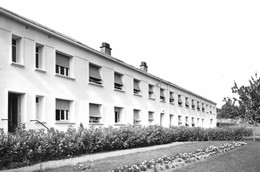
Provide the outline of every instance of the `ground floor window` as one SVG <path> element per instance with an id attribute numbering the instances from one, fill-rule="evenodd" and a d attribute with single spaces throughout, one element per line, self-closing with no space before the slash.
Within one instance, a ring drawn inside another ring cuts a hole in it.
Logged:
<path id="1" fill-rule="evenodd" d="M 115 123 L 122 123 L 122 114 L 123 108 L 119 107 L 114 107 L 114 111 Z"/>
<path id="2" fill-rule="evenodd" d="M 133 120 L 134 125 L 141 125 L 140 111 L 141 110 L 134 109 L 134 122 Z"/>
<path id="3" fill-rule="evenodd" d="M 101 105 L 99 104 L 90 103 L 89 106 L 89 123 L 93 123 L 96 124 L 101 123 L 102 116 L 101 115 L 100 108 L 101 110 Z"/>
<path id="4" fill-rule="evenodd" d="M 69 121 L 70 109 L 70 101 L 68 100 L 56 99 L 56 121 Z"/>

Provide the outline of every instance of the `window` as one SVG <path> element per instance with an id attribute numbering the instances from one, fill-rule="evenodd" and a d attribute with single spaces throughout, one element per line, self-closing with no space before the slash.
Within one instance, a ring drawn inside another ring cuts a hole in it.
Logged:
<path id="1" fill-rule="evenodd" d="M 148 94 L 149 98 L 154 98 L 154 93 L 153 89 L 154 91 L 154 86 L 150 84 L 149 84 L 148 88 L 149 86 L 148 90 Z"/>
<path id="2" fill-rule="evenodd" d="M 134 109 L 134 122 L 133 120 L 134 125 L 141 125 L 140 111 L 141 110 L 138 110 Z"/>
<path id="3" fill-rule="evenodd" d="M 12 61 L 13 63 L 17 63 L 22 64 L 22 38 L 14 35 L 12 35 Z"/>
<path id="4" fill-rule="evenodd" d="M 171 92 L 170 93 L 169 102 L 172 104 L 174 104 L 174 98 L 173 94 L 175 93 Z"/>
<path id="5" fill-rule="evenodd" d="M 123 75 L 115 72 L 114 75 L 114 88 L 118 90 L 123 90 L 123 84 L 122 79 Z"/>
<path id="6" fill-rule="evenodd" d="M 202 117 L 202 121 L 201 124 L 203 128 L 204 125 L 204 119 Z"/>
<path id="7" fill-rule="evenodd" d="M 192 119 L 192 127 L 195 127 L 195 120 L 193 116 Z"/>
<path id="8" fill-rule="evenodd" d="M 192 99 L 192 109 L 195 109 L 195 106 L 194 99 Z"/>
<path id="9" fill-rule="evenodd" d="M 116 123 L 122 123 L 122 112 L 123 108 L 119 107 L 114 107 L 115 122 Z"/>
<path id="10" fill-rule="evenodd" d="M 161 113 L 160 116 L 160 126 L 163 126 L 164 122 L 164 118 L 165 114 L 163 113 Z"/>
<path id="11" fill-rule="evenodd" d="M 151 125 L 154 123 L 154 112 L 150 111 L 148 113 L 148 124 Z"/>
<path id="12" fill-rule="evenodd" d="M 210 106 L 210 114 L 212 114 L 212 106 Z"/>
<path id="13" fill-rule="evenodd" d="M 35 97 L 36 111 L 36 119 L 42 122 L 44 119 L 43 120 L 44 116 L 43 117 L 44 113 L 43 110 L 44 112 L 43 101 L 44 97 L 42 96 L 37 96 Z"/>
<path id="14" fill-rule="evenodd" d="M 178 117 L 178 126 L 182 125 L 182 120 L 180 114 Z"/>
<path id="15" fill-rule="evenodd" d="M 168 125 L 173 126 L 173 122 L 174 116 L 173 114 L 170 114 L 170 124 Z"/>
<path id="16" fill-rule="evenodd" d="M 205 112 L 204 102 L 203 104 L 202 102 L 202 111 Z"/>
<path id="17" fill-rule="evenodd" d="M 197 101 L 197 110 L 200 111 L 200 103 L 201 102 Z"/>
<path id="18" fill-rule="evenodd" d="M 56 52 L 56 74 L 62 75 L 65 76 L 70 76 L 70 58 L 72 58 L 59 52 Z"/>
<path id="19" fill-rule="evenodd" d="M 66 100 L 58 99 L 56 99 L 56 121 L 69 121 L 70 107 L 70 101 Z"/>
<path id="20" fill-rule="evenodd" d="M 161 88 L 160 89 L 160 100 L 161 102 L 165 102 L 165 95 L 164 94 L 165 90 Z"/>
<path id="21" fill-rule="evenodd" d="M 43 69 L 44 67 L 43 68 L 44 64 L 42 63 L 44 63 L 44 59 L 43 55 L 44 57 L 43 52 L 44 46 L 39 44 L 36 44 L 35 51 L 35 68 L 38 69 Z"/>
<path id="22" fill-rule="evenodd" d="M 140 83 L 140 81 L 136 79 L 134 79 L 134 89 L 133 90 L 134 94 L 139 95 L 141 94 Z"/>
<path id="23" fill-rule="evenodd" d="M 213 123 L 213 119 L 210 119 L 210 125 L 214 124 Z"/>
<path id="24" fill-rule="evenodd" d="M 89 81 L 90 83 L 94 83 L 100 85 L 102 84 L 102 79 L 100 73 L 101 67 L 98 66 L 93 64 L 89 63 Z"/>
<path id="25" fill-rule="evenodd" d="M 181 95 L 178 95 L 178 102 L 179 106 L 182 106 L 182 102 L 183 104 L 181 97 Z"/>
<path id="26" fill-rule="evenodd" d="M 189 126 L 188 116 L 186 116 L 185 119 L 185 126 Z"/>
<path id="27" fill-rule="evenodd" d="M 188 109 L 189 108 L 189 104 L 188 97 L 186 97 L 185 100 L 185 105 Z"/>
<path id="28" fill-rule="evenodd" d="M 97 124 L 101 123 L 101 115 L 100 111 L 101 105 L 99 104 L 94 104 L 90 103 L 89 106 L 89 123 L 92 124 Z"/>

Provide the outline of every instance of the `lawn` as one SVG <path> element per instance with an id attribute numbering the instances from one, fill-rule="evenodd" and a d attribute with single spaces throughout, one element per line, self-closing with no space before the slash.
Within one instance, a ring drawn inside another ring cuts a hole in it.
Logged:
<path id="1" fill-rule="evenodd" d="M 248 145 L 242 147 L 223 154 L 216 156 L 213 157 L 204 161 L 199 162 L 191 164 L 188 165 L 178 169 L 172 170 L 174 172 L 184 172 L 188 171 L 197 172 L 221 172 L 225 171 L 232 172 L 259 172 L 260 170 L 260 162 L 259 164 L 260 156 L 260 142 L 248 142 Z"/>
<path id="2" fill-rule="evenodd" d="M 90 171 L 97 172 L 103 172 L 115 169 L 115 168 L 123 166 L 128 165 L 139 163 L 145 160 L 149 160 L 156 159 L 164 155 L 168 156 L 172 156 L 176 155 L 180 153 L 191 152 L 198 149 L 203 149 L 209 147 L 210 145 L 214 145 L 216 146 L 220 145 L 224 143 L 230 143 L 227 141 L 209 141 L 207 142 L 193 142 L 175 146 L 144 152 L 140 153 L 130 154 L 116 157 L 108 158 L 91 162 L 93 165 Z M 48 172 L 70 172 L 83 171 L 78 168 L 74 166 L 67 166 L 59 168 L 46 170 L 44 171 Z"/>

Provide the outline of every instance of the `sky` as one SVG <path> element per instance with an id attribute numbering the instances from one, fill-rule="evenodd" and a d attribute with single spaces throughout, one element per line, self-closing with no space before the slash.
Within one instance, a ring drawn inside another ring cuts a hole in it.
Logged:
<path id="1" fill-rule="evenodd" d="M 250 77 L 255 75 L 256 71 L 260 75 L 260 0 L 72 0 L 0 0 L 0 6 L 75 39 L 97 50 L 100 50 L 101 43 L 105 42 L 109 43 L 112 49 L 112 56 L 138 68 L 142 60 L 148 64 L 148 72 L 211 100 L 217 103 L 217 107 L 221 108 L 224 102 L 222 101 L 224 97 L 232 97 L 231 88 L 236 80 L 238 86 L 247 85 Z"/>

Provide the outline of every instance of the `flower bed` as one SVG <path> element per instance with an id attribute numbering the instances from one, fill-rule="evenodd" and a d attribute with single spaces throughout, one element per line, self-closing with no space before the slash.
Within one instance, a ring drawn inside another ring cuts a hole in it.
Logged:
<path id="1" fill-rule="evenodd" d="M 155 160 L 153 159 L 149 161 L 145 161 L 139 164 L 135 164 L 130 166 L 119 167 L 116 169 L 112 170 L 112 172 L 139 172 L 143 171 L 150 172 L 169 171 L 171 169 L 177 168 L 185 165 L 191 163 L 205 159 L 206 159 L 215 155 L 227 152 L 241 146 L 247 145 L 247 143 L 245 142 L 235 142 L 231 143 L 228 143 L 217 146 L 211 146 L 205 149 L 199 149 L 193 152 L 189 153 L 185 153 L 179 154 L 175 156 L 170 157 L 164 156 Z"/>

